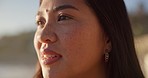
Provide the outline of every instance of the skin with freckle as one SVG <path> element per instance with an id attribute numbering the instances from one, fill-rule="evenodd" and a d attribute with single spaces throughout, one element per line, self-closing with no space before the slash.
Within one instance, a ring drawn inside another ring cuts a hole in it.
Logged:
<path id="1" fill-rule="evenodd" d="M 141 69 L 136 52 L 134 44 L 134 40 L 132 32 L 132 28 L 129 19 L 124 2 L 124 0 L 40 0 L 40 5 L 36 17 L 37 28 L 34 39 L 34 44 L 37 54 L 38 58 L 37 69 L 35 73 L 34 78 L 145 78 Z"/>
<path id="2" fill-rule="evenodd" d="M 88 6 L 87 7 L 83 0 L 78 0 L 80 1 L 74 0 L 43 0 L 43 1 L 39 9 L 39 12 L 36 19 L 37 19 L 39 25 L 38 25 L 35 37 L 34 44 L 35 42 L 35 48 L 37 52 L 39 60 L 41 64 L 43 74 L 44 78 L 96 78 L 100 77 L 101 78 L 105 78 L 105 70 L 103 57 L 105 48 L 108 44 L 106 43 L 107 39 L 102 29 L 95 16 Z M 63 56 L 62 57 L 62 58 L 53 64 L 52 64 L 48 66 L 41 63 L 41 59 L 40 52 L 43 47 L 47 47 Z M 68 5 L 68 7 L 60 8 L 55 10 L 56 7 L 63 6 L 64 5 Z"/>

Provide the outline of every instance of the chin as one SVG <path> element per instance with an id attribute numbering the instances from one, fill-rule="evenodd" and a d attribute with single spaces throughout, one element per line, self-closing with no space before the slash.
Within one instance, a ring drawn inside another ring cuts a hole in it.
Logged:
<path id="1" fill-rule="evenodd" d="M 43 78 L 69 78 L 71 77 L 67 75 L 70 73 L 66 73 L 63 69 L 63 71 L 51 70 L 51 69 L 46 67 L 45 69 L 43 66 L 42 70 Z"/>
<path id="2" fill-rule="evenodd" d="M 47 73 L 43 72 L 43 77 L 46 78 L 71 78 L 67 76 L 62 74 L 63 73 L 53 73 L 45 72 Z"/>

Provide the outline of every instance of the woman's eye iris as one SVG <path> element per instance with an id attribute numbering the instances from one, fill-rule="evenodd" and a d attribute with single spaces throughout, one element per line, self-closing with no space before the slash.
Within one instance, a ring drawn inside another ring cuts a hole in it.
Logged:
<path id="1" fill-rule="evenodd" d="M 62 21 L 72 19 L 69 17 L 64 15 L 60 15 L 62 16 L 59 16 L 58 21 Z"/>
<path id="2" fill-rule="evenodd" d="M 37 21 L 37 25 L 42 26 L 44 23 L 41 21 Z"/>

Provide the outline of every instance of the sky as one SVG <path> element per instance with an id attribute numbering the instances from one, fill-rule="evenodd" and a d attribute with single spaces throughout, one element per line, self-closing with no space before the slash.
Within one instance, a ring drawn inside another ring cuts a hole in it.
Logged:
<path id="1" fill-rule="evenodd" d="M 11 35 L 18 34 L 21 33 L 19 32 L 30 31 L 36 28 L 35 25 L 35 18 L 36 12 L 38 8 L 39 0 L 0 0 L 0 36 L 5 35 Z"/>
<path id="2" fill-rule="evenodd" d="M 0 37 L 6 35 L 14 35 L 18 34 L 22 32 L 35 30 L 36 29 L 35 20 L 35 16 L 38 8 L 39 0 L 0 0 Z M 126 4 L 128 11 L 134 11 L 137 7 L 138 3 L 141 1 L 145 4 L 145 5 L 148 12 L 148 5 L 146 5 L 147 2 L 148 4 L 148 0 L 128 0 L 124 0 Z"/>

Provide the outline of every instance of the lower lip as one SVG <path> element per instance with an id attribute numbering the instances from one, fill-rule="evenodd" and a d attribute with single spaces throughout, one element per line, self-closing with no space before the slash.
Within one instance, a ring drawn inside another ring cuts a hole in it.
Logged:
<path id="1" fill-rule="evenodd" d="M 59 56 L 52 58 L 48 58 L 44 59 L 44 57 L 42 60 L 43 64 L 48 65 L 50 65 L 60 60 L 61 56 Z"/>

